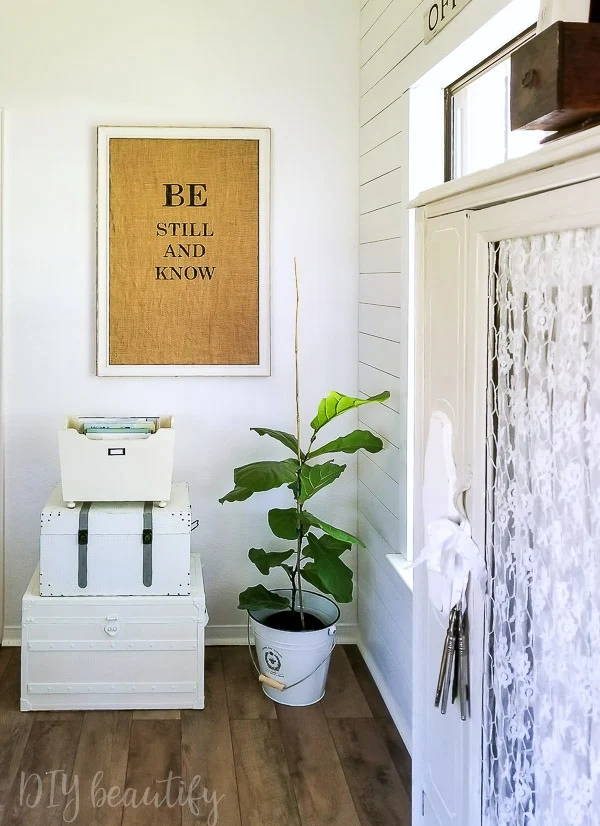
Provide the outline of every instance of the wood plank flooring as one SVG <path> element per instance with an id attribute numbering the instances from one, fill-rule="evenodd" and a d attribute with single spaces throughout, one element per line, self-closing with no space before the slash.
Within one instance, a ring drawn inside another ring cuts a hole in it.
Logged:
<path id="1" fill-rule="evenodd" d="M 373 826 L 410 826 L 411 759 L 356 646 L 338 646 L 335 650 L 324 701 L 308 708 L 293 708 L 274 704 L 264 695 L 252 671 L 246 647 L 211 647 L 206 650 L 206 708 L 202 711 L 34 712 L 19 712 L 20 649 L 0 649 L 0 826 L 52 826 L 69 822 L 85 826 Z"/>

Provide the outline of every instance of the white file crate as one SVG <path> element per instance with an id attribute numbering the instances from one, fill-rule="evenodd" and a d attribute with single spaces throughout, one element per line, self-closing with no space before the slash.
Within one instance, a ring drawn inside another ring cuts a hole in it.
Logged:
<path id="1" fill-rule="evenodd" d="M 42 597 L 59 596 L 85 596 L 185 595 L 190 593 L 190 552 L 191 512 L 187 483 L 177 483 L 172 486 L 172 496 L 164 509 L 149 503 L 93 503 L 87 508 L 85 503 L 74 509 L 67 508 L 63 502 L 60 486 L 56 487 L 42 512 L 40 543 L 40 593 Z"/>
<path id="2" fill-rule="evenodd" d="M 59 432 L 59 449 L 63 498 L 66 503 L 89 501 L 148 501 L 165 502 L 169 500 L 171 492 L 175 431 L 173 417 L 160 417 L 157 432 L 137 438 L 93 437 L 83 434 L 83 420 L 77 417 L 71 417 L 66 420 L 65 428 Z"/>
<path id="3" fill-rule="evenodd" d="M 189 596 L 169 597 L 41 597 L 39 591 L 39 571 L 35 572 L 23 598 L 21 710 L 135 709 L 204 708 L 204 635 L 207 618 L 200 558 L 194 553 L 192 563 L 192 591 Z"/>

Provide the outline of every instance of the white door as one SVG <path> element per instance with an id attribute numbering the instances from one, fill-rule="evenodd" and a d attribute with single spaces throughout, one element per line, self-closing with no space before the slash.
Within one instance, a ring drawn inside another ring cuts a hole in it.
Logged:
<path id="1" fill-rule="evenodd" d="M 451 449 L 456 470 L 456 487 L 473 489 L 473 484 L 482 491 L 473 459 L 474 393 L 474 375 L 470 352 L 473 339 L 478 333 L 472 326 L 473 278 L 469 265 L 471 215 L 467 211 L 426 221 L 421 224 L 423 259 L 421 263 L 422 281 L 419 299 L 417 352 L 423 355 L 417 369 L 419 405 L 417 443 L 422 448 L 426 445 L 433 415 L 441 414 L 451 427 Z M 414 599 L 414 644 L 415 680 L 413 726 L 415 788 L 414 793 L 414 822 L 435 826 L 469 826 L 478 808 L 480 775 L 470 763 L 470 755 L 481 731 L 481 709 L 477 699 L 471 704 L 471 718 L 462 722 L 457 705 L 450 705 L 444 717 L 434 703 L 440 662 L 449 618 L 438 611 L 430 598 L 430 582 L 425 566 L 415 570 Z M 424 452 L 421 448 L 417 453 L 415 492 L 415 549 L 424 546 L 425 520 L 456 515 L 438 497 L 436 502 L 423 496 Z M 471 650 L 481 650 L 482 598 L 471 591 L 469 611 Z M 481 658 L 472 658 L 471 680 L 474 685 L 481 684 Z M 485 520 L 474 517 L 474 540 L 481 542 L 480 532 Z M 438 471 L 435 459 L 432 466 L 428 460 L 428 475 Z M 441 454 L 438 473 L 446 477 Z M 426 483 L 428 491 L 437 484 L 429 478 Z M 484 515 L 484 495 L 478 505 Z"/>
<path id="2" fill-rule="evenodd" d="M 494 299 L 494 253 L 499 241 L 600 226 L 600 181 L 594 180 L 487 208 L 420 220 L 421 288 L 417 301 L 417 353 L 422 355 L 417 361 L 417 449 L 415 475 L 415 551 L 423 544 L 424 526 L 422 489 L 424 451 L 431 412 L 442 409 L 453 423 L 453 448 L 458 486 L 469 486 L 465 507 L 473 528 L 473 538 L 483 554 L 486 550 L 487 480 L 492 477 L 489 468 L 488 438 L 495 436 L 488 408 L 488 379 L 492 379 L 489 336 Z M 415 573 L 414 604 L 414 823 L 429 826 L 479 826 L 482 822 L 482 769 L 488 744 L 483 742 L 484 599 L 474 587 L 470 594 L 471 717 L 465 724 L 453 706 L 444 717 L 434 707 L 434 695 L 447 620 L 430 604 L 427 573 L 421 566 Z M 567 826 L 548 817 L 544 826 Z M 524 823 L 515 814 L 514 826 Z"/>
<path id="3" fill-rule="evenodd" d="M 2 240 L 2 228 L 3 224 L 2 217 L 4 182 L 2 177 L 3 165 L 3 112 L 0 108 L 0 644 L 4 635 L 4 548 L 3 544 L 4 530 L 4 438 L 3 421 L 4 402 L 2 390 L 3 382 L 3 366 L 4 362 L 3 355 L 2 314 L 3 269 L 2 252 L 3 247 Z"/>

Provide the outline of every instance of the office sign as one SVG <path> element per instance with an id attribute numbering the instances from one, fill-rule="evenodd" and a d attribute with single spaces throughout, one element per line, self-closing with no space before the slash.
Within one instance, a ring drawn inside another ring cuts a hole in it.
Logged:
<path id="1" fill-rule="evenodd" d="M 426 7 L 424 18 L 424 42 L 428 43 L 459 14 L 471 0 L 435 0 L 435 2 L 430 0 Z"/>

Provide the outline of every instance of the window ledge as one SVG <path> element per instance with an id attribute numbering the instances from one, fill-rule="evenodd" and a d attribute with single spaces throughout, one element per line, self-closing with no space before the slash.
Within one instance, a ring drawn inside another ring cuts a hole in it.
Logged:
<path id="1" fill-rule="evenodd" d="M 386 557 L 389 562 L 394 569 L 396 573 L 412 593 L 413 590 L 413 575 L 414 571 L 407 559 L 401 554 L 387 554 Z"/>

